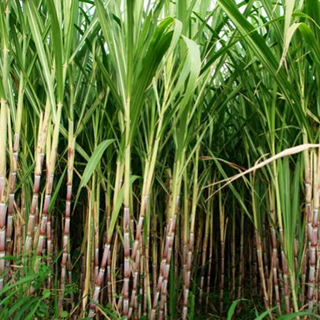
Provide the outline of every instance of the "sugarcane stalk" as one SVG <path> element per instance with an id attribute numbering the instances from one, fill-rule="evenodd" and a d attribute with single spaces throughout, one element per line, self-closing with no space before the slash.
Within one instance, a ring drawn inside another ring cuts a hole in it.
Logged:
<path id="1" fill-rule="evenodd" d="M 206 211 L 205 230 L 204 238 L 203 243 L 202 257 L 201 264 L 201 275 L 199 289 L 199 303 L 201 306 L 202 302 L 204 287 L 204 282 L 205 270 L 208 269 L 207 262 L 208 245 L 210 221 L 210 216 L 209 211 L 210 213 L 210 207 L 208 203 L 208 210 Z M 211 202 L 212 201 L 208 202 L 211 203 Z"/>
<path id="2" fill-rule="evenodd" d="M 110 245 L 111 241 L 109 238 L 108 231 L 106 231 L 106 233 L 104 247 L 107 252 L 106 253 L 106 257 L 103 257 L 101 263 L 99 271 L 100 273 L 100 269 L 102 269 L 104 274 L 106 269 L 107 290 L 107 294 L 108 300 L 111 305 L 112 301 L 112 296 L 111 275 L 111 266 L 110 268 L 111 260 L 111 247 Z M 106 230 L 109 230 L 110 226 L 110 210 L 111 206 L 110 201 L 110 186 L 108 183 L 108 188 L 109 188 L 106 195 L 106 209 L 105 207 L 106 215 Z M 101 282 L 104 276 L 103 277 L 103 274 L 99 280 Z M 105 254 L 104 250 L 102 254 Z M 99 273 L 98 276 L 99 278 Z"/>
<path id="3" fill-rule="evenodd" d="M 47 99 L 45 112 L 44 115 L 40 114 L 40 118 L 38 138 L 36 153 L 36 164 L 34 174 L 33 193 L 30 211 L 28 219 L 26 240 L 25 241 L 24 252 L 29 253 L 32 248 L 36 216 L 38 209 L 40 182 L 42 171 L 44 159 L 44 153 L 45 143 L 47 139 L 47 133 L 49 125 L 50 109 L 50 104 L 49 99 Z"/>
<path id="4" fill-rule="evenodd" d="M 267 245 L 267 238 L 266 234 L 265 219 L 262 224 L 262 241 L 263 257 L 263 261 L 265 268 L 265 277 L 268 278 L 269 276 L 269 271 L 268 264 L 269 266 L 268 255 L 268 249 L 269 249 Z"/>
<path id="5" fill-rule="evenodd" d="M 17 210 L 17 218 L 15 222 L 14 244 L 13 252 L 14 250 L 18 256 L 22 254 L 23 248 L 23 239 L 25 239 L 25 227 L 24 229 L 25 223 L 26 208 L 25 203 L 25 190 L 24 186 L 21 186 L 21 196 L 19 197 L 20 203 L 20 210 Z"/>
<path id="6" fill-rule="evenodd" d="M 100 192 L 100 188 L 101 184 L 99 182 L 96 187 L 96 196 L 94 204 L 94 216 L 93 216 L 94 234 L 93 241 L 94 245 L 94 249 L 92 254 L 93 262 L 92 275 L 91 279 L 92 283 L 92 292 L 94 292 L 95 280 L 98 276 L 99 268 L 99 229 L 100 221 L 99 216 Z"/>
<path id="7" fill-rule="evenodd" d="M 129 320 L 134 314 L 135 316 L 135 312 L 138 307 L 137 299 L 138 289 L 138 278 L 141 271 L 140 271 L 143 266 L 142 256 L 140 259 L 140 253 L 143 249 L 141 246 L 137 253 L 135 258 L 135 262 L 132 264 L 135 266 L 131 269 L 134 269 L 133 276 L 133 282 L 131 295 L 130 302 L 129 312 L 128 316 Z"/>
<path id="8" fill-rule="evenodd" d="M 13 247 L 12 243 L 13 225 L 14 201 L 15 197 L 17 176 L 18 158 L 20 139 L 22 112 L 24 92 L 24 77 L 22 72 L 20 72 L 20 79 L 18 93 L 17 112 L 15 122 L 15 131 L 13 144 L 13 148 L 10 159 L 10 164 L 9 187 L 9 193 L 7 225 L 6 239 L 7 247 L 7 255 L 11 255 Z"/>
<path id="9" fill-rule="evenodd" d="M 82 293 L 81 316 L 84 316 L 89 298 L 90 289 L 91 269 L 92 244 L 92 238 L 93 234 L 92 230 L 93 224 L 92 220 L 94 203 L 95 177 L 94 173 L 92 180 L 91 191 L 89 188 L 88 193 L 89 205 L 86 216 L 87 217 L 86 226 L 87 229 L 86 234 L 86 243 L 84 261 L 84 275 Z"/>
<path id="10" fill-rule="evenodd" d="M 174 243 L 174 239 L 176 224 L 177 215 L 175 214 L 169 221 L 167 231 L 165 246 L 163 253 L 162 262 L 161 269 L 162 267 L 162 276 L 163 278 L 161 282 L 160 292 L 161 296 L 160 303 L 160 308 L 159 319 L 163 319 L 164 315 L 166 312 L 166 308 L 167 288 L 169 275 L 171 258 L 172 256 L 172 250 Z M 176 197 L 175 212 L 177 212 L 179 207 L 180 197 Z M 159 278 L 158 280 L 158 287 L 159 285 Z"/>
<path id="11" fill-rule="evenodd" d="M 210 239 L 209 241 L 210 245 L 209 250 L 209 257 L 208 261 L 209 265 L 208 264 L 207 282 L 206 301 L 206 310 L 208 309 L 209 301 L 209 297 L 211 286 L 211 280 L 212 266 L 214 262 L 213 260 L 213 256 L 214 236 L 213 238 L 214 232 L 213 213 L 211 213 L 210 215 L 210 219 L 209 238 Z"/>
<path id="12" fill-rule="evenodd" d="M 118 240 L 118 235 L 116 232 L 113 246 L 112 255 L 110 267 L 111 271 L 110 270 L 112 277 L 111 275 L 112 293 L 112 304 L 115 309 L 120 310 L 120 308 L 118 308 L 116 303 L 117 287 L 116 279 L 114 275 L 113 274 L 115 273 L 117 264 L 117 260 L 118 254 L 117 255 L 119 245 Z"/>
<path id="13" fill-rule="evenodd" d="M 123 313 L 124 319 L 128 319 L 129 307 L 129 285 L 131 268 L 130 265 L 130 244 L 129 225 L 131 217 L 130 206 L 130 200 L 131 192 L 130 187 L 131 165 L 131 145 L 132 141 L 131 124 L 131 110 L 133 106 L 131 104 L 133 86 L 132 82 L 133 76 L 133 61 L 134 39 L 134 31 L 133 26 L 135 22 L 134 10 L 135 6 L 133 1 L 127 1 L 127 21 L 128 25 L 127 32 L 128 32 L 126 42 L 127 47 L 126 58 L 127 58 L 126 65 L 127 70 L 126 79 L 124 113 L 124 168 L 124 190 L 123 211 L 123 215 L 124 259 L 123 305 Z"/>
<path id="14" fill-rule="evenodd" d="M 195 222 L 198 200 L 199 189 L 198 182 L 198 174 L 199 152 L 199 148 L 196 149 L 194 164 L 193 189 L 192 204 L 190 222 L 189 234 L 188 239 L 186 256 L 185 258 L 186 266 L 184 278 L 184 285 L 183 306 L 182 319 L 185 320 L 187 319 L 188 307 L 188 300 L 189 290 L 191 278 L 191 267 L 193 254 L 195 235 L 194 237 L 195 229 Z"/>
<path id="15" fill-rule="evenodd" d="M 54 246 L 53 241 L 53 233 L 52 218 L 53 217 L 49 216 L 47 222 L 47 265 L 50 269 L 51 267 L 51 272 L 48 277 L 47 286 L 48 289 L 52 289 L 52 276 L 53 270 L 51 264 L 52 264 L 53 250 Z"/>
<path id="16" fill-rule="evenodd" d="M 92 299 L 92 295 L 94 288 L 94 282 L 96 278 L 95 271 L 95 223 L 96 207 L 97 209 L 96 202 L 96 191 L 93 199 L 92 214 L 92 247 L 90 259 L 90 271 L 89 290 L 89 295 L 90 299 Z"/>
<path id="17" fill-rule="evenodd" d="M 130 214 L 129 207 L 125 207 L 124 210 L 123 226 L 124 234 L 124 278 L 123 299 L 123 312 L 124 316 L 128 316 L 129 308 L 129 289 L 130 267 L 130 249 L 129 228 L 129 216 Z"/>
<path id="18" fill-rule="evenodd" d="M 317 303 L 319 293 L 318 291 L 319 283 L 317 282 L 319 271 L 319 255 L 318 257 L 319 248 L 318 244 L 319 238 L 318 218 L 319 208 L 319 177 L 320 171 L 319 173 L 320 163 L 319 156 L 317 152 L 314 152 L 314 162 L 313 160 L 314 166 L 314 185 L 313 194 L 313 218 L 312 225 L 313 229 L 312 240 L 312 244 L 314 247 L 316 257 L 315 280 L 315 293 L 314 302 Z"/>
<path id="19" fill-rule="evenodd" d="M 317 243 L 319 240 L 320 234 L 318 218 L 319 212 L 319 207 L 320 185 L 320 151 L 318 148 L 315 158 L 315 172 L 314 195 L 314 201 L 313 224 L 313 236 L 318 238 L 317 239 Z M 320 285 L 319 287 L 320 281 L 319 283 L 320 277 L 320 248 L 318 244 L 316 247 L 317 252 L 316 253 L 317 258 L 316 269 L 316 288 L 315 305 L 316 303 L 318 310 L 317 309 L 318 313 L 320 309 Z M 315 234 L 316 231 L 316 236 Z"/>
<path id="20" fill-rule="evenodd" d="M 258 265 L 262 286 L 263 292 L 263 296 L 265 304 L 266 309 L 269 309 L 269 301 L 267 292 L 265 276 L 263 267 L 262 248 L 261 242 L 261 238 L 257 231 L 255 231 L 255 237 L 257 252 Z"/>
<path id="21" fill-rule="evenodd" d="M 313 209 L 312 206 L 311 199 L 312 195 L 310 195 L 311 191 L 308 193 L 308 200 L 310 200 L 310 205 L 308 205 L 310 212 L 308 210 L 308 227 L 309 253 L 309 271 L 308 300 L 308 304 L 309 310 L 313 310 L 314 302 L 317 301 L 316 290 L 317 269 L 316 265 L 317 265 L 318 228 L 318 217 L 319 203 L 318 170 L 318 161 L 316 152 L 311 151 L 310 156 L 311 168 L 313 175 L 313 180 L 312 178 L 313 186 Z M 309 189 L 311 190 L 311 185 Z"/>
<path id="22" fill-rule="evenodd" d="M 152 319 L 156 319 L 156 315 L 157 303 L 161 293 L 161 302 L 160 302 L 162 309 L 159 317 L 163 316 L 164 303 L 165 297 L 167 293 L 167 287 L 168 277 L 170 266 L 171 256 L 173 243 L 174 239 L 173 235 L 174 235 L 176 220 L 175 222 L 176 216 L 174 216 L 173 219 L 171 217 L 168 223 L 164 247 L 162 251 L 162 259 L 161 261 L 159 275 L 157 283 L 156 293 L 153 300 Z M 176 206 L 178 206 L 179 198 L 176 199 L 177 203 Z"/>
<path id="23" fill-rule="evenodd" d="M 183 161 L 177 160 L 175 164 L 174 172 L 172 182 L 172 192 L 170 204 L 168 209 L 169 213 L 166 236 L 162 253 L 162 259 L 160 265 L 159 277 L 158 277 L 156 293 L 153 300 L 151 318 L 154 319 L 156 318 L 156 313 L 158 300 L 161 293 L 159 318 L 163 317 L 163 312 L 165 305 L 165 301 L 167 294 L 167 286 L 172 252 L 172 248 L 174 244 L 174 240 L 177 216 L 179 209 L 180 198 L 181 182 L 182 177 L 180 172 L 182 165 Z M 183 154 L 182 155 L 182 160 L 184 159 Z"/>
<path id="24" fill-rule="evenodd" d="M 291 307 L 290 294 L 290 290 L 289 283 L 290 277 L 289 272 L 283 247 L 285 247 L 285 240 L 283 234 L 283 229 L 279 228 L 280 237 L 281 245 L 282 245 L 281 252 L 282 271 L 283 275 L 283 279 L 281 279 L 283 282 L 283 293 L 285 302 L 286 312 L 286 313 L 290 313 Z"/>
<path id="25" fill-rule="evenodd" d="M 224 302 L 223 301 L 224 294 L 225 274 L 225 242 L 226 236 L 227 224 L 225 220 L 225 210 L 224 205 L 222 201 L 222 193 L 220 189 L 219 194 L 219 209 L 220 231 L 220 244 L 221 252 L 220 269 L 220 273 L 219 294 L 219 311 L 221 316 L 221 313 L 222 315 Z"/>
<path id="26" fill-rule="evenodd" d="M 254 241 L 256 249 L 256 254 L 257 264 L 259 272 L 262 289 L 263 296 L 265 308 L 269 310 L 269 301 L 266 284 L 265 273 L 264 271 L 262 247 L 260 230 L 258 220 L 258 216 L 257 218 L 258 213 L 256 201 L 256 196 L 253 190 L 252 195 L 252 205 L 253 209 L 254 225 Z M 253 176 L 253 185 L 255 182 L 255 176 Z"/>
<path id="27" fill-rule="evenodd" d="M 111 245 L 110 246 L 111 241 L 109 238 L 108 232 L 110 225 L 110 217 L 108 201 L 108 197 L 107 193 L 105 197 L 106 199 L 106 231 L 103 254 L 99 270 L 95 278 L 95 285 L 93 297 L 93 301 L 98 301 L 101 288 L 105 277 L 106 270 L 107 268 L 107 277 L 108 295 L 108 299 L 110 303 L 112 302 L 111 277 L 111 269 L 110 265 Z M 91 303 L 89 317 L 93 317 L 96 311 L 93 303 Z"/>
<path id="28" fill-rule="evenodd" d="M 306 183 L 306 197 L 307 219 L 307 224 L 309 247 L 309 265 L 308 284 L 309 282 L 308 289 L 308 306 L 309 310 L 313 310 L 314 300 L 315 275 L 316 259 L 317 234 L 313 234 L 313 216 L 314 214 L 312 206 L 312 193 L 315 187 L 316 181 L 315 182 L 312 176 L 313 170 L 315 164 L 314 159 L 314 152 L 312 152 L 307 156 L 310 160 L 310 185 Z"/>
<path id="29" fill-rule="evenodd" d="M 40 261 L 44 247 L 46 230 L 47 222 L 53 187 L 54 175 L 55 168 L 57 155 L 58 143 L 60 122 L 62 109 L 62 104 L 58 102 L 57 109 L 56 118 L 55 120 L 52 141 L 51 150 L 49 155 L 49 160 L 47 169 L 46 182 L 46 187 L 44 201 L 43 210 L 40 225 L 40 231 L 38 243 L 37 248 L 37 258 L 38 256 L 37 262 L 35 266 L 36 271 L 38 267 L 38 262 Z"/>
<path id="30" fill-rule="evenodd" d="M 140 244 L 139 243 L 141 239 L 142 235 L 142 231 L 149 200 L 151 190 L 154 178 L 154 171 L 161 139 L 161 133 L 163 126 L 164 113 L 166 110 L 166 106 L 164 102 L 160 111 L 159 119 L 157 124 L 157 128 L 156 132 L 151 134 L 148 148 L 150 151 L 145 161 L 145 168 L 144 172 L 142 194 L 140 210 L 139 214 L 138 223 L 136 230 L 131 257 L 131 260 L 134 261 Z M 138 276 L 135 276 L 134 279 L 133 287 L 136 287 L 138 279 Z M 133 268 L 132 272 L 135 274 L 136 273 L 135 266 L 137 264 L 133 264 Z M 132 290 L 132 295 L 137 293 L 136 290 Z M 133 301 L 137 297 L 133 298 L 132 296 L 131 300 Z"/>
<path id="31" fill-rule="evenodd" d="M 9 89 L 8 85 L 9 71 L 9 26 L 10 4 L 6 2 L 1 4 L 1 10 L 0 14 L 3 15 L 1 18 L 2 27 L 6 27 L 3 31 L 1 42 L 2 57 L 1 68 L 2 73 L 1 76 L 2 83 L 0 89 L 0 291 L 4 285 L 5 262 L 6 240 L 6 220 L 7 212 L 6 214 L 7 207 L 6 203 L 7 199 L 6 185 L 6 157 L 7 151 L 6 149 L 8 132 L 7 132 L 9 112 L 8 103 L 8 99 Z"/>
<path id="32" fill-rule="evenodd" d="M 253 242 L 250 238 L 248 242 L 249 242 L 248 248 L 249 246 L 248 253 L 248 259 L 250 275 L 250 279 L 252 283 L 253 287 L 251 294 L 250 292 L 250 297 L 253 298 L 256 294 L 257 287 L 256 289 L 257 284 L 256 275 L 256 264 L 254 256 L 255 256 L 256 252 L 256 245 L 254 240 Z M 251 233 L 251 229 L 250 232 L 250 234 L 252 237 Z"/>
<path id="33" fill-rule="evenodd" d="M 4 284 L 5 262 L 4 258 L 5 256 L 5 244 L 6 222 L 6 212 L 7 208 L 6 203 L 5 189 L 6 185 L 6 152 L 7 130 L 7 104 L 6 100 L 2 97 L 1 99 L 0 122 L 0 290 L 2 289 Z"/>
<path id="34" fill-rule="evenodd" d="M 99 270 L 97 276 L 95 280 L 95 286 L 93 296 L 93 303 L 91 303 L 90 308 L 89 317 L 93 317 L 95 314 L 95 309 L 94 302 L 99 300 L 100 291 L 103 283 L 105 272 L 107 273 L 108 295 L 109 302 L 115 305 L 115 296 L 116 288 L 115 284 L 114 273 L 110 271 L 115 269 L 111 265 L 111 243 L 110 224 L 110 217 L 108 208 L 106 208 L 107 212 L 107 218 L 106 216 L 107 223 L 106 234 L 103 252 Z M 115 205 L 117 201 L 122 183 L 123 171 L 123 164 L 119 161 L 117 161 L 116 172 L 115 186 L 115 190 L 113 198 L 113 210 L 115 210 Z M 117 245 L 113 248 L 117 250 Z M 115 256 L 115 251 L 112 255 Z M 117 259 L 112 259 L 114 262 Z M 108 201 L 105 202 L 108 203 Z"/>
<path id="35" fill-rule="evenodd" d="M 72 267 L 71 254 L 68 254 L 67 263 L 68 277 L 68 281 L 69 285 L 72 285 L 73 281 L 72 280 Z M 71 309 L 73 310 L 75 306 L 74 294 L 72 290 L 70 294 L 71 304 Z"/>
<path id="36" fill-rule="evenodd" d="M 231 290 L 231 299 L 234 299 L 236 290 L 236 249 L 235 236 L 236 238 L 235 230 L 236 232 L 235 223 L 236 225 L 235 216 L 235 211 L 234 200 L 233 202 L 233 206 L 232 225 L 232 231 L 231 250 L 231 267 L 232 271 Z"/>
<path id="37" fill-rule="evenodd" d="M 245 276 L 245 272 L 244 265 L 245 264 L 244 257 L 244 211 L 241 207 L 240 234 L 239 262 L 239 271 L 238 286 L 237 299 L 240 299 L 243 293 L 243 281 Z M 240 311 L 238 307 L 236 314 L 238 314 Z"/>
<path id="38" fill-rule="evenodd" d="M 158 273 L 157 275 L 158 258 L 158 254 L 157 235 L 157 219 L 153 217 L 154 224 L 153 222 L 152 227 L 152 234 L 151 232 L 152 238 L 152 285 L 153 283 L 152 290 L 152 294 L 153 298 L 156 294 L 157 290 L 157 279 Z"/>
<path id="39" fill-rule="evenodd" d="M 274 190 L 271 185 L 271 191 L 269 192 L 270 206 L 270 217 L 271 215 L 270 227 L 272 246 L 272 261 L 273 283 L 275 294 L 275 298 L 276 306 L 278 307 L 278 311 L 281 315 L 280 301 L 280 297 L 278 279 L 278 247 L 276 233 L 275 228 L 276 222 L 276 218 L 274 202 Z"/>
<path id="40" fill-rule="evenodd" d="M 189 196 L 188 198 L 189 191 L 189 187 L 188 189 L 189 184 L 187 172 L 185 171 L 183 175 L 184 183 L 184 195 L 183 200 L 184 198 L 183 213 L 183 223 L 181 223 L 181 240 L 182 246 L 181 244 L 182 250 L 182 268 L 183 290 L 183 302 L 182 317 L 184 320 L 188 312 L 186 307 L 188 303 L 188 298 L 186 285 L 187 279 L 187 273 L 188 239 L 188 235 L 190 227 L 189 224 L 190 219 L 189 212 Z M 176 236 L 179 240 L 178 230 Z M 176 262 L 174 267 L 176 268 Z M 180 241 L 177 240 L 176 243 Z M 178 252 L 180 251 L 175 251 Z"/>
<path id="41" fill-rule="evenodd" d="M 150 236 L 148 236 L 145 248 L 145 253 L 144 268 L 142 271 L 145 275 L 143 283 L 144 285 L 144 291 L 143 312 L 143 316 L 147 317 L 149 313 L 149 311 L 151 304 L 151 287 L 150 276 L 151 274 L 149 265 L 150 257 Z M 148 222 L 148 229 L 149 231 L 151 227 L 150 224 L 151 219 L 149 217 Z"/>
<path id="42" fill-rule="evenodd" d="M 66 278 L 67 270 L 67 261 L 70 254 L 70 235 L 71 213 L 72 190 L 73 184 L 73 173 L 75 146 L 75 138 L 73 134 L 73 123 L 72 119 L 69 119 L 68 149 L 67 180 L 67 186 L 66 203 L 64 224 L 62 242 L 63 247 L 63 251 L 61 263 L 61 282 L 60 286 L 61 290 L 60 295 L 60 310 L 63 310 L 62 301 L 64 294 Z"/>

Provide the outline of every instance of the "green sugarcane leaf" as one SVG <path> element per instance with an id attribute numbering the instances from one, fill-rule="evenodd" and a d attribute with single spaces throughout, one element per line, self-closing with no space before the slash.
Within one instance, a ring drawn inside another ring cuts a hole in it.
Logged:
<path id="1" fill-rule="evenodd" d="M 260 315 L 255 318 L 255 320 L 261 320 L 267 317 L 268 316 L 270 317 L 272 311 L 276 309 L 277 308 L 272 308 L 274 309 L 267 310 Z"/>
<path id="2" fill-rule="evenodd" d="M 25 7 L 30 29 L 32 33 L 34 42 L 36 47 L 38 56 L 40 61 L 44 78 L 46 82 L 46 90 L 50 99 L 52 110 L 54 117 L 56 113 L 56 102 L 54 92 L 54 87 L 52 79 L 50 72 L 49 63 L 50 58 L 49 54 L 45 49 L 43 42 L 43 27 L 40 22 L 39 14 L 34 5 L 33 1 L 25 1 Z"/>
<path id="3" fill-rule="evenodd" d="M 299 30 L 301 34 L 305 41 L 305 43 L 309 45 L 312 52 L 314 58 L 316 62 L 320 65 L 320 48 L 318 43 L 314 35 L 314 34 L 308 25 L 302 22 L 300 23 L 295 23 L 290 26 L 286 35 L 285 43 L 283 52 L 280 64 L 280 66 L 282 65 L 288 52 L 289 48 L 292 38 L 296 31 L 297 30 Z"/>
<path id="4" fill-rule="evenodd" d="M 64 13 L 66 26 L 67 26 L 64 30 L 65 47 L 64 54 L 65 55 L 64 60 L 67 64 L 68 63 L 73 45 L 74 44 L 78 45 L 78 40 L 75 33 L 76 30 L 74 26 L 76 25 L 79 13 L 78 9 L 79 5 L 78 0 L 74 0 L 69 2 L 68 3 L 64 8 Z"/>
<path id="5" fill-rule="evenodd" d="M 29 312 L 25 318 L 25 320 L 30 320 L 34 319 L 34 316 L 37 310 L 38 309 L 41 302 L 41 301 L 42 300 L 38 299 L 35 304 L 32 310 Z"/>
<path id="6" fill-rule="evenodd" d="M 21 297 L 19 301 L 12 306 L 9 310 L 7 315 L 9 316 L 6 318 L 11 319 L 9 318 L 13 316 L 13 315 L 21 306 L 26 304 L 30 299 L 30 297 Z"/>
<path id="7" fill-rule="evenodd" d="M 99 144 L 90 158 L 83 173 L 80 183 L 79 189 L 78 193 L 89 181 L 92 176 L 93 173 L 97 167 L 100 162 L 101 158 L 105 151 L 115 140 L 114 139 L 110 139 L 104 141 Z"/>
<path id="8" fill-rule="evenodd" d="M 312 318 L 310 319 L 320 319 L 320 316 L 315 314 L 316 313 L 308 312 L 296 312 L 298 313 L 294 313 L 280 316 L 278 319 L 279 320 L 293 320 L 298 318 L 296 317 L 303 317 L 307 316 Z"/>
<path id="9" fill-rule="evenodd" d="M 109 11 L 103 5 L 100 0 L 96 1 L 96 8 L 100 25 L 108 46 L 108 50 L 110 53 L 110 59 L 116 71 L 117 77 L 119 84 L 119 96 L 121 96 L 123 106 L 125 103 L 126 96 L 125 91 L 125 74 L 126 76 L 125 68 L 126 70 L 125 63 L 125 59 L 122 52 L 119 44 L 120 38 L 115 37 L 120 33 L 118 26 L 117 24 L 115 27 Z"/>
<path id="10" fill-rule="evenodd" d="M 109 238 L 112 236 L 117 219 L 122 205 L 123 204 L 124 194 L 124 184 L 120 189 L 115 206 L 111 216 L 110 225 L 108 232 L 108 236 Z M 141 177 L 133 175 L 130 178 L 130 186 L 139 178 Z"/>
<path id="11" fill-rule="evenodd" d="M 94 17 L 90 23 L 90 24 L 86 29 L 81 38 L 77 44 L 77 45 L 69 59 L 69 63 L 71 63 L 80 53 L 84 51 L 85 53 L 86 42 L 87 40 L 92 38 L 92 37 L 96 36 L 99 30 L 100 25 L 99 27 L 98 18 L 96 17 Z M 73 39 L 69 39 L 70 42 Z M 70 43 L 69 46 L 71 45 Z"/>
<path id="12" fill-rule="evenodd" d="M 154 77 L 159 66 L 166 53 L 173 49 L 177 45 L 177 41 L 181 31 L 181 23 L 179 22 L 175 25 L 175 20 L 172 18 L 165 18 L 157 28 L 153 37 L 150 42 L 146 55 L 142 60 L 143 67 L 133 88 L 132 95 L 131 127 L 132 129 L 130 133 L 131 138 L 136 131 L 135 129 L 137 125 L 146 92 L 146 88 L 150 85 L 153 78 Z M 171 30 L 171 26 L 175 26 L 173 31 Z"/>
<path id="13" fill-rule="evenodd" d="M 9 284 L 4 287 L 0 292 L 1 295 L 16 287 L 17 287 L 22 284 L 29 283 L 30 283 L 34 280 L 38 278 L 39 278 L 39 274 L 32 274 L 30 275 L 25 277 L 17 281 L 13 284 Z M 2 301 L 0 301 L 0 305 L 2 305 Z"/>
<path id="14" fill-rule="evenodd" d="M 316 37 L 319 38 L 319 34 L 320 32 L 319 28 L 320 22 L 320 5 L 319 1 L 309 0 L 305 0 L 304 2 L 305 6 L 305 10 L 310 17 L 315 21 L 316 27 L 314 30 L 315 30 Z"/>
<path id="15" fill-rule="evenodd" d="M 233 301 L 233 302 L 228 311 L 227 318 L 227 320 L 232 320 L 234 315 L 234 313 L 239 302 L 244 301 L 247 299 L 241 299 L 237 300 Z"/>
<path id="16" fill-rule="evenodd" d="M 263 37 L 258 33 L 252 25 L 240 12 L 236 4 L 227 0 L 219 0 L 219 4 L 231 19 L 236 26 L 238 31 L 254 53 L 256 57 L 260 60 L 261 64 L 267 69 L 278 84 L 287 101 L 294 113 L 300 125 L 304 127 L 312 142 L 312 135 L 311 130 L 301 106 L 300 102 L 295 92 L 287 79 L 283 69 L 278 70 L 278 63 L 272 51 L 271 51 Z"/>
<path id="17" fill-rule="evenodd" d="M 67 167 L 66 166 L 62 174 L 61 175 L 59 180 L 56 186 L 52 195 L 52 196 L 49 207 L 48 213 L 52 213 L 51 212 L 56 204 L 57 203 L 55 203 L 58 197 L 60 189 L 62 185 L 65 175 L 67 171 Z"/>
<path id="18" fill-rule="evenodd" d="M 35 299 L 31 299 L 28 303 L 24 304 L 17 314 L 15 316 L 14 320 L 18 320 L 25 319 L 25 317 L 23 317 L 24 313 L 29 309 L 33 307 L 32 306 L 36 303 Z"/>
<path id="19" fill-rule="evenodd" d="M 62 104 L 63 100 L 63 46 L 62 39 L 61 28 L 60 24 L 58 20 L 56 8 L 53 0 L 48 0 L 47 2 L 48 8 L 49 14 L 50 12 L 52 42 L 53 46 L 53 50 L 55 63 L 55 77 L 57 86 L 56 90 L 57 94 L 57 102 Z"/>

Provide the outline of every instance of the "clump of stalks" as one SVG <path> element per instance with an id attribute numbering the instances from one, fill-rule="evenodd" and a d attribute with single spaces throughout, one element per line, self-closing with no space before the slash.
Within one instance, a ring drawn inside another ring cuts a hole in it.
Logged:
<path id="1" fill-rule="evenodd" d="M 0 318 L 41 318 L 152 319 L 225 317 L 232 312 L 241 320 L 242 314 L 253 319 L 255 310 L 275 319 L 286 313 L 309 317 L 319 313 L 319 254 L 320 118 L 319 109 L 320 3 L 311 0 L 276 3 L 265 1 L 161 1 L 39 1 L 2 1 L 0 5 L 0 267 Z"/>

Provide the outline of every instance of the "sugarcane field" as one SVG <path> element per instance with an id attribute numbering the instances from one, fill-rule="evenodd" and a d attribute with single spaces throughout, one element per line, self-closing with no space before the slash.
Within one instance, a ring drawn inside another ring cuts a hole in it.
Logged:
<path id="1" fill-rule="evenodd" d="M 0 320 L 72 319 L 175 320 L 259 320 L 264 319 L 295 320 L 320 319 L 320 29 L 320 0 L 0 0 Z"/>

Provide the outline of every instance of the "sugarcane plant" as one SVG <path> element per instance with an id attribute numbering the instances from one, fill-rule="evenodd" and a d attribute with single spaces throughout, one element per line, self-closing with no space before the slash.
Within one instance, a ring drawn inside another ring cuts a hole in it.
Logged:
<path id="1" fill-rule="evenodd" d="M 316 0 L 289 1 L 249 0 L 159 1 L 7 0 L 0 4 L 0 319 L 86 319 L 154 319 L 265 318 L 280 319 L 288 314 L 294 318 L 318 318 L 320 311 L 319 191 L 320 185 L 320 124 L 319 76 L 320 2 Z"/>

